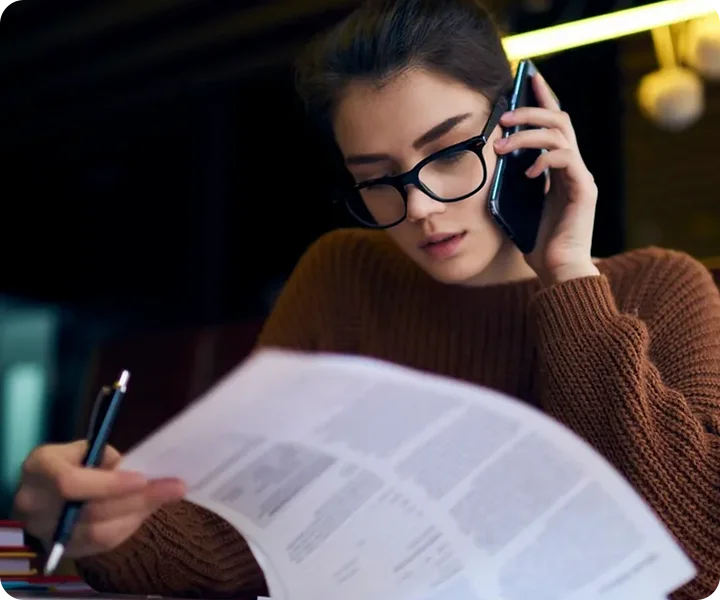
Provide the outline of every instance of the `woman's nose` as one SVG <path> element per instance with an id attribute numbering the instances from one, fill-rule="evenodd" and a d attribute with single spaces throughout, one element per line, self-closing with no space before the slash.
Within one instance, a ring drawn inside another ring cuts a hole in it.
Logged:
<path id="1" fill-rule="evenodd" d="M 441 213 L 445 211 L 445 204 L 435 200 L 421 190 L 414 186 L 408 186 L 407 191 L 407 219 L 412 222 L 421 221 L 428 218 L 433 215 Z"/>

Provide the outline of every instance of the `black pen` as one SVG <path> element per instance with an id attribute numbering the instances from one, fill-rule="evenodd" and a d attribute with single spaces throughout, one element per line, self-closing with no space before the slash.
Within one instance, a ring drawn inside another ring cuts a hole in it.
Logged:
<path id="1" fill-rule="evenodd" d="M 88 448 L 82 463 L 83 467 L 94 468 L 101 464 L 103 456 L 114 420 L 116 416 L 122 399 L 125 394 L 130 373 L 125 369 L 113 386 L 113 395 L 99 425 L 97 422 L 102 401 L 107 397 L 111 390 L 105 387 L 100 391 L 93 410 L 88 436 Z M 84 501 L 70 501 L 65 504 L 57 525 L 53 538 L 53 545 L 44 569 L 45 575 L 50 575 L 54 572 L 63 556 L 84 505 Z"/>

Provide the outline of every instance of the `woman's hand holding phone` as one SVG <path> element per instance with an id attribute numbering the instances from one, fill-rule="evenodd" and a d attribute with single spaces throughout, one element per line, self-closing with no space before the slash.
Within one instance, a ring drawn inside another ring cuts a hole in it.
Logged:
<path id="1" fill-rule="evenodd" d="M 545 286 L 582 277 L 598 275 L 599 271 L 592 260 L 591 247 L 598 190 L 593 177 L 582 159 L 571 120 L 561 109 L 550 88 L 541 75 L 537 74 L 532 79 L 533 89 L 540 107 L 522 107 L 507 113 L 501 118 L 501 124 L 506 127 L 525 125 L 537 128 L 522 130 L 496 142 L 495 149 L 498 154 L 506 154 L 521 148 L 546 149 L 525 175 L 534 179 L 549 170 L 550 178 L 542 217 L 535 246 L 532 252 L 526 255 L 527 262 L 535 271 Z"/>

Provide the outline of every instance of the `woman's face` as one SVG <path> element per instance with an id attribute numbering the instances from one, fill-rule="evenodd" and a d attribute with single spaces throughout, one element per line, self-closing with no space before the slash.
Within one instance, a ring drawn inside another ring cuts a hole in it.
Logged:
<path id="1" fill-rule="evenodd" d="M 482 133 L 492 108 L 485 96 L 455 81 L 421 70 L 410 70 L 382 86 L 356 82 L 349 87 L 337 109 L 333 123 L 335 135 L 348 167 L 356 182 L 406 172 L 432 153 Z M 400 248 L 434 278 L 445 283 L 478 284 L 494 279 L 507 270 L 515 260 L 517 253 L 490 217 L 486 208 L 487 197 L 497 158 L 492 145 L 502 134 L 497 126 L 483 152 L 487 168 L 487 182 L 477 193 L 462 201 L 450 203 L 436 201 L 411 184 L 407 187 L 408 203 L 406 220 L 386 231 Z M 446 176 L 440 168 L 439 186 L 453 186 L 451 173 Z M 450 237 L 449 241 L 432 243 Z"/>

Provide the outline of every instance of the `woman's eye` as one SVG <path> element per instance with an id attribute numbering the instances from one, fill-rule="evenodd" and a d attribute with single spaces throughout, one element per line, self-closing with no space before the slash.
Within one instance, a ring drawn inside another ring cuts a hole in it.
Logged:
<path id="1" fill-rule="evenodd" d="M 455 153 L 451 154 L 441 157 L 437 158 L 436 160 L 441 163 L 450 164 L 458 162 L 463 159 L 464 152 L 462 153 Z"/>
<path id="2" fill-rule="evenodd" d="M 355 177 L 356 183 L 361 183 L 385 178 L 394 176 L 396 174 L 393 172 L 388 172 L 384 173 L 375 173 L 371 175 L 364 175 L 361 177 Z"/>

